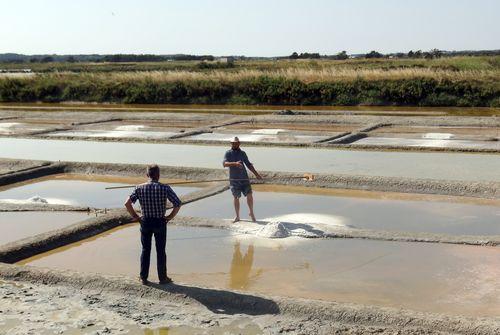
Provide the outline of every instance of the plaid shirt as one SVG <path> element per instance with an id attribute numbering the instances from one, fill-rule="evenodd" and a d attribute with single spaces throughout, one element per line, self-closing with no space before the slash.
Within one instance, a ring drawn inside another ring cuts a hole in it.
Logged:
<path id="1" fill-rule="evenodd" d="M 179 207 L 182 203 L 169 185 L 163 184 L 156 181 L 151 181 L 140 185 L 138 185 L 130 196 L 130 200 L 134 203 L 139 200 L 142 212 L 143 218 L 163 218 L 165 215 L 167 203 L 167 199 L 172 203 L 173 207 Z"/>

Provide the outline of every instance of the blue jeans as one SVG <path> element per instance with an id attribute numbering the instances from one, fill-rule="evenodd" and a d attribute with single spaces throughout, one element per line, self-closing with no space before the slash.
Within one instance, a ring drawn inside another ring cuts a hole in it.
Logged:
<path id="1" fill-rule="evenodd" d="M 150 260 L 152 241 L 152 237 L 154 234 L 157 259 L 157 267 L 158 277 L 160 281 L 166 280 L 167 276 L 166 261 L 166 222 L 164 218 L 143 218 L 141 221 L 141 239 L 142 249 L 140 261 L 141 261 L 140 274 L 141 279 L 147 279 L 149 274 Z"/>

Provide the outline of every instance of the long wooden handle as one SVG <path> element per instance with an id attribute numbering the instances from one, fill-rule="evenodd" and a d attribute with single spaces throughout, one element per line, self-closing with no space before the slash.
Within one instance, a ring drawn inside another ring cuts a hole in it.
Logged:
<path id="1" fill-rule="evenodd" d="M 256 178 L 240 179 L 230 179 L 224 178 L 226 179 L 216 179 L 196 181 L 187 181 L 177 182 L 167 183 L 170 185 L 176 185 L 193 184 L 208 183 L 212 182 L 231 181 L 243 181 L 260 180 Z M 314 180 L 314 176 L 310 174 L 306 174 L 303 176 L 285 177 L 285 179 L 303 179 L 308 181 L 312 181 Z M 135 185 L 126 185 L 124 186 L 119 186 L 107 187 L 105 188 L 106 190 L 117 189 L 132 188 L 137 186 Z M 259 179 L 262 180 L 270 180 L 279 178 L 283 178 L 281 177 L 270 177 L 266 178 Z"/>

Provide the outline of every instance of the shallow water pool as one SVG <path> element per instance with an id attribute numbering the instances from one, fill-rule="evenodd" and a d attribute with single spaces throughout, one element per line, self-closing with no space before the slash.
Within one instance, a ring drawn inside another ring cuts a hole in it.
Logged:
<path id="1" fill-rule="evenodd" d="M 500 201 L 441 196 L 401 194 L 395 193 L 324 189 L 267 185 L 254 185 L 255 212 L 258 220 L 266 221 L 275 220 L 287 222 L 285 215 L 291 215 L 294 220 L 312 223 L 318 218 L 318 223 L 329 222 L 334 225 L 366 229 L 414 232 L 426 232 L 459 235 L 500 235 Z M 234 212 L 231 192 L 226 192 L 184 206 L 179 215 L 225 219 L 234 219 Z M 248 211 L 245 198 L 241 198 L 241 218 L 246 220 Z"/>
<path id="2" fill-rule="evenodd" d="M 89 218 L 89 215 L 85 212 L 4 212 L 0 212 L 0 245 L 50 231 L 68 226 L 72 224 Z"/>
<path id="3" fill-rule="evenodd" d="M 364 240 L 347 240 L 299 239 L 273 240 L 237 235 L 225 230 L 203 228 L 169 227 L 167 245 L 168 271 L 175 281 L 182 283 L 276 295 L 406 308 L 430 312 L 476 316 L 497 316 L 500 312 L 500 248 L 479 247 L 418 243 L 385 242 Z M 138 225 L 127 225 L 86 240 L 32 258 L 22 262 L 27 265 L 136 277 L 138 273 L 140 248 L 139 229 Z M 155 258 L 152 256 L 151 279 L 155 279 Z"/>
<path id="4" fill-rule="evenodd" d="M 323 173 L 434 179 L 476 181 L 500 181 L 500 155 L 488 154 L 401 152 L 387 152 L 300 148 L 255 147 L 243 146 L 257 170 L 308 173 Z M 5 158 L 107 163 L 144 164 L 156 163 L 161 165 L 212 168 L 222 168 L 222 159 L 229 146 L 138 143 L 55 140 L 0 138 L 0 156 Z"/>
<path id="5" fill-rule="evenodd" d="M 109 190 L 105 190 L 105 187 L 121 186 L 130 184 L 134 185 L 146 182 L 146 178 L 134 178 L 103 176 L 71 175 L 63 174 L 36 179 L 28 182 L 13 184 L 8 186 L 0 187 L 0 201 L 25 200 L 37 196 L 46 200 L 50 203 L 97 208 L 122 208 L 126 200 L 133 190 L 132 188 Z M 199 190 L 199 187 L 173 186 L 174 191 L 179 196 Z"/>

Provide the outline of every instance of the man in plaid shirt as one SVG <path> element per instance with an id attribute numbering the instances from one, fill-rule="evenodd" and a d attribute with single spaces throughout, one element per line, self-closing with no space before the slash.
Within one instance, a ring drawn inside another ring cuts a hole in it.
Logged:
<path id="1" fill-rule="evenodd" d="M 135 221 L 140 221 L 141 241 L 142 245 L 140 277 L 143 284 L 147 284 L 149 271 L 152 240 L 154 234 L 157 257 L 157 268 L 160 284 L 167 284 L 173 281 L 167 276 L 166 261 L 166 223 L 174 218 L 180 209 L 181 202 L 170 186 L 159 182 L 160 172 L 158 165 L 150 165 L 147 170 L 147 175 L 151 181 L 137 186 L 124 205 Z M 138 199 L 142 213 L 141 218 L 134 209 L 133 205 Z M 165 217 L 167 200 L 171 202 L 173 206 L 171 213 Z"/>

